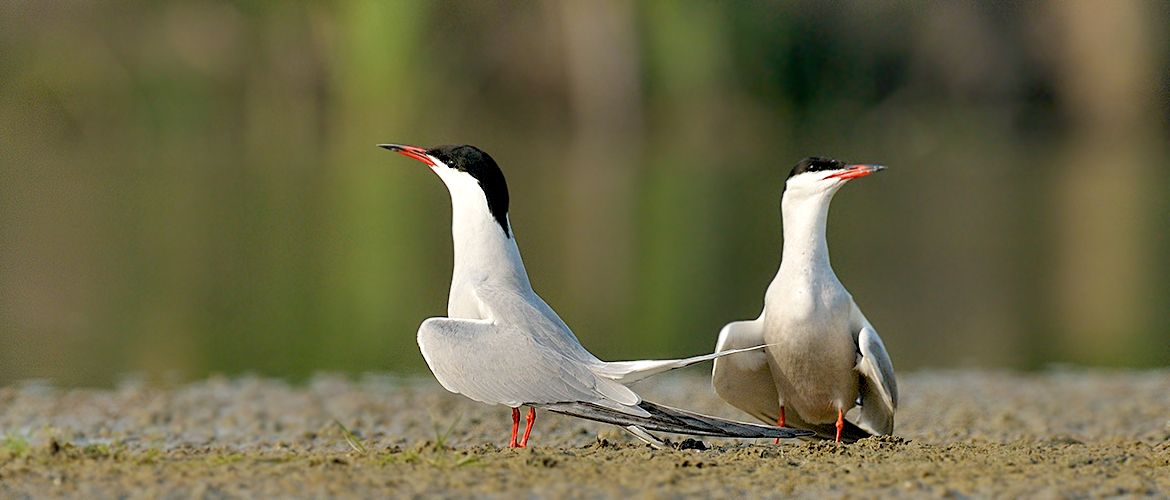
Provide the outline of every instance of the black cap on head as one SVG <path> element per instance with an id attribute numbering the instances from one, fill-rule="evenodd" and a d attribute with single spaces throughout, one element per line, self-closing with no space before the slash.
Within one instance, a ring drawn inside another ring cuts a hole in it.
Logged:
<path id="1" fill-rule="evenodd" d="M 789 178 L 805 172 L 812 172 L 834 170 L 840 170 L 847 167 L 846 163 L 835 159 L 820 157 L 809 157 L 799 161 L 792 169 L 788 177 Z"/>
<path id="2" fill-rule="evenodd" d="M 507 216 L 509 204 L 509 196 L 506 182 L 503 173 L 492 157 L 485 152 L 471 145 L 442 145 L 426 150 L 427 154 L 439 160 L 449 167 L 467 173 L 478 181 L 485 195 L 489 210 L 502 228 L 506 236 L 510 237 L 507 221 Z"/>

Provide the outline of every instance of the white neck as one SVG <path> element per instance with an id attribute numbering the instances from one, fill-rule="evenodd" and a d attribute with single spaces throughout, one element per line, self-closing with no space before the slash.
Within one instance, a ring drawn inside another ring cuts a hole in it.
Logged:
<path id="1" fill-rule="evenodd" d="M 449 310 L 463 297 L 464 288 L 484 283 L 516 289 L 523 292 L 530 291 L 531 286 L 514 237 L 509 237 L 488 208 L 485 196 L 477 181 L 468 175 L 440 167 L 443 171 L 438 172 L 450 191 L 452 202 L 452 233 L 454 248 L 454 262 Z M 508 234 L 512 234 L 509 224 Z"/>
<path id="2" fill-rule="evenodd" d="M 802 190 L 795 192 L 787 191 L 782 198 L 783 242 L 783 251 L 780 269 L 777 275 L 777 280 L 784 276 L 790 278 L 806 278 L 810 280 L 833 274 L 830 262 L 826 236 L 826 230 L 829 207 L 835 190 L 809 192 Z"/>

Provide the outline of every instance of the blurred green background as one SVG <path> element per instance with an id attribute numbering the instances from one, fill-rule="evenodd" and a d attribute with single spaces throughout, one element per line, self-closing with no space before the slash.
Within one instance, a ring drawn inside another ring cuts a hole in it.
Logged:
<path id="1" fill-rule="evenodd" d="M 898 368 L 968 366 L 1043 367 L 1055 363 L 1151 367 L 1170 363 L 1170 52 L 1167 2 L 734 2 L 663 1 L 467 2 L 45 2 L 8 1 L 0 4 L 0 383 L 43 377 L 65 384 L 107 384 L 130 372 L 158 378 L 249 372 L 300 378 L 319 370 L 417 372 L 426 369 L 413 339 L 421 319 L 444 314 L 451 258 L 449 197 L 440 182 L 418 164 L 373 147 L 376 143 L 470 143 L 489 151 L 505 169 L 512 193 L 512 221 L 536 288 L 594 352 L 606 360 L 709 352 L 723 323 L 756 316 L 780 255 L 779 192 L 787 172 L 799 158 L 813 154 L 888 165 L 890 170 L 846 187 L 834 201 L 829 234 L 835 269 L 883 336 Z"/>

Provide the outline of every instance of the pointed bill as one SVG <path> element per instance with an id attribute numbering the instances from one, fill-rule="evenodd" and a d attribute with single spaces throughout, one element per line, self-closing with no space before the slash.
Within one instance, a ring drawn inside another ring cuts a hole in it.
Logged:
<path id="1" fill-rule="evenodd" d="M 850 165 L 838 172 L 828 176 L 826 178 L 838 179 L 843 180 L 848 180 L 867 176 L 879 171 L 883 170 L 887 167 L 880 165 L 874 165 L 859 164 L 855 165 Z"/>
<path id="2" fill-rule="evenodd" d="M 395 144 L 379 144 L 378 147 L 392 151 L 427 164 L 429 166 L 435 166 L 435 162 L 428 156 L 426 150 L 422 148 L 414 146 Z"/>

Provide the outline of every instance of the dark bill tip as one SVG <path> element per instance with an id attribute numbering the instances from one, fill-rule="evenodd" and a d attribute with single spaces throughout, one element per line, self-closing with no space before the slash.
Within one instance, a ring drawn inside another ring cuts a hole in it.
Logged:
<path id="1" fill-rule="evenodd" d="M 427 154 L 426 150 L 420 147 L 397 144 L 378 144 L 378 147 L 389 150 L 419 161 L 430 166 L 435 166 L 434 162 Z"/>
<path id="2" fill-rule="evenodd" d="M 850 165 L 838 172 L 826 177 L 830 179 L 848 180 L 867 176 L 887 168 L 881 165 L 854 164 L 856 165 Z"/>

